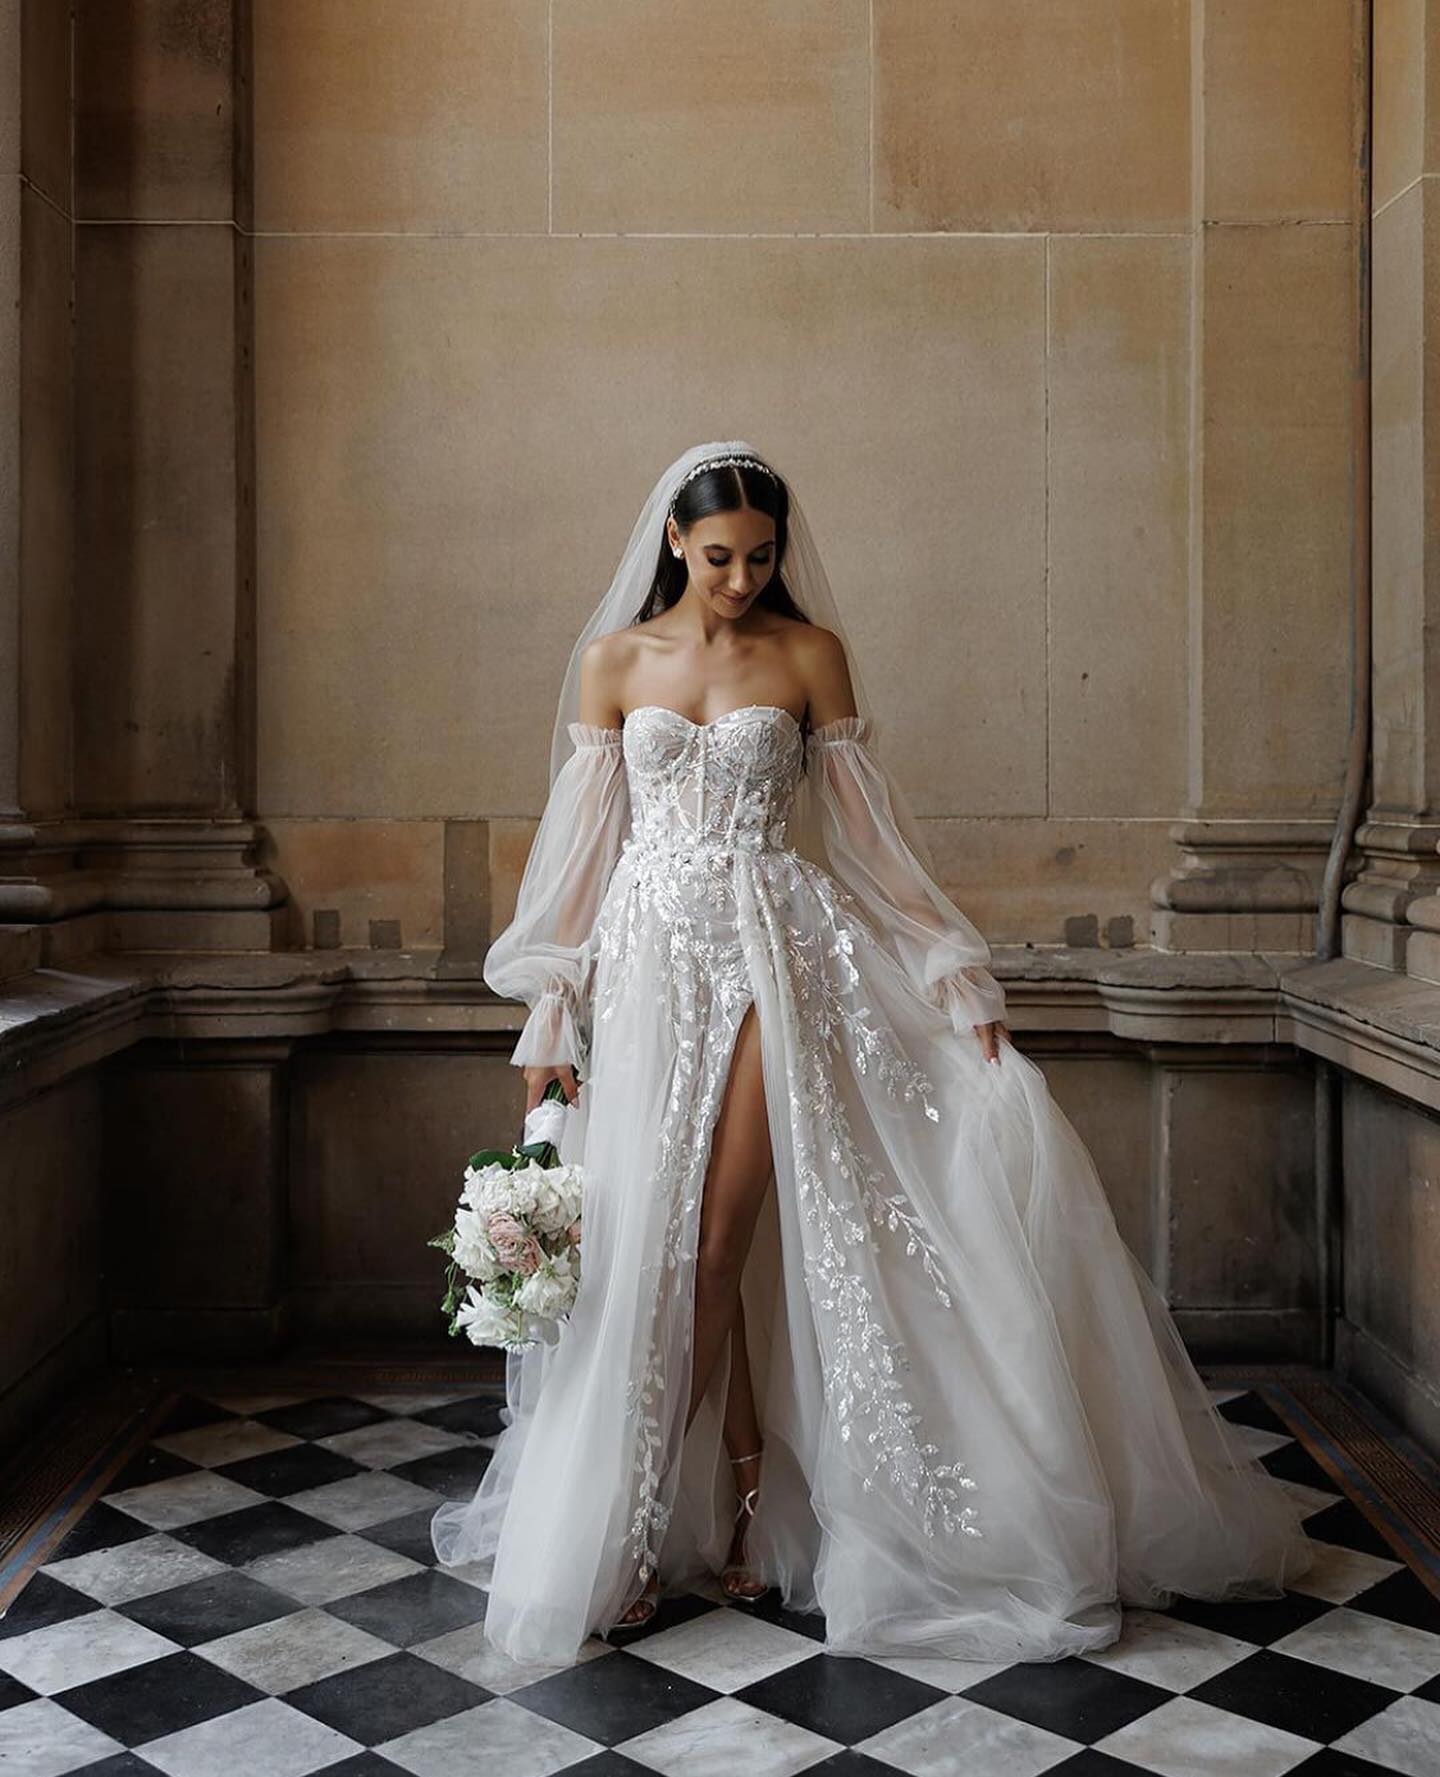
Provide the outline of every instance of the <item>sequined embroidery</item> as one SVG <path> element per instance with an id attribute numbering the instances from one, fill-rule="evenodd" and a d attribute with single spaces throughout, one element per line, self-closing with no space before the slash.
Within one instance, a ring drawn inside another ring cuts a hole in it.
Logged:
<path id="1" fill-rule="evenodd" d="M 640 954 L 658 948 L 667 1001 L 660 1013 L 676 1045 L 653 1170 L 641 1188 L 661 1196 L 667 1207 L 662 1241 L 643 1263 L 653 1305 L 645 1365 L 626 1393 L 634 1425 L 626 1551 L 643 1578 L 656 1567 L 671 1512 L 664 1461 L 667 1427 L 682 1423 L 685 1403 L 668 1397 L 660 1329 L 678 1281 L 692 1280 L 711 1139 L 740 1022 L 755 992 L 752 970 L 763 970 L 796 1036 L 788 1081 L 797 1202 L 809 1236 L 803 1270 L 816 1317 L 827 1401 L 868 1491 L 882 1474 L 912 1506 L 923 1529 L 982 1534 L 959 1494 L 976 1486 L 960 1461 L 941 1461 L 904 1389 L 905 1351 L 885 1327 L 849 1253 L 875 1239 L 898 1238 L 946 1308 L 954 1294 L 916 1210 L 855 1137 L 834 1072 L 834 1057 L 879 1081 L 888 1096 L 937 1121 L 934 1086 L 864 999 L 855 946 L 877 944 L 847 891 L 785 843 L 803 743 L 789 714 L 757 704 L 703 725 L 655 705 L 632 711 L 622 732 L 633 819 L 595 924 L 597 1027 L 611 1020 Z M 819 904 L 824 918 L 784 920 L 797 895 Z M 747 956 L 747 931 L 757 915 L 765 944 Z M 685 1302 L 686 1350 L 693 1317 Z"/>

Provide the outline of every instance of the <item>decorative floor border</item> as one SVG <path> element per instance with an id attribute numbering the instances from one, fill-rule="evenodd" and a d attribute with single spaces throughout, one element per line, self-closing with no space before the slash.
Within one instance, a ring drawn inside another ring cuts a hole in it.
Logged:
<path id="1" fill-rule="evenodd" d="M 1369 1522 L 1429 1590 L 1440 1598 L 1440 1465 L 1367 1397 L 1326 1371 L 1306 1366 L 1246 1366 L 1204 1365 L 1201 1370 L 1211 1384 L 1254 1389 Z"/>
<path id="2" fill-rule="evenodd" d="M 0 1476 L 0 1612 L 4 1611 L 127 1462 L 148 1443 L 183 1393 L 411 1393 L 451 1389 L 504 1394 L 505 1358 L 399 1358 L 370 1355 L 285 1359 L 254 1365 L 118 1371 L 65 1404 L 55 1419 Z M 1428 1589 L 1440 1598 L 1440 1466 L 1360 1393 L 1322 1370 L 1303 1365 L 1201 1365 L 1201 1374 L 1214 1386 L 1253 1390 Z"/>

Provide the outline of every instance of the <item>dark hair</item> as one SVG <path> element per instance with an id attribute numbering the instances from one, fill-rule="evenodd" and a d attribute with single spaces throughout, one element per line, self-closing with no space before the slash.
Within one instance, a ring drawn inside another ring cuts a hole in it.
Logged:
<path id="1" fill-rule="evenodd" d="M 683 484 L 672 509 L 682 534 L 702 519 L 718 512 L 739 510 L 746 506 L 768 513 L 775 521 L 774 571 L 754 603 L 795 621 L 812 621 L 796 603 L 784 578 L 783 567 L 788 541 L 789 493 L 783 479 L 747 465 L 726 464 L 706 469 Z M 689 576 L 683 559 L 673 554 L 666 531 L 662 530 L 658 556 L 649 591 L 630 624 L 645 623 L 675 605 L 684 591 Z M 808 709 L 802 729 L 802 741 L 809 730 Z"/>

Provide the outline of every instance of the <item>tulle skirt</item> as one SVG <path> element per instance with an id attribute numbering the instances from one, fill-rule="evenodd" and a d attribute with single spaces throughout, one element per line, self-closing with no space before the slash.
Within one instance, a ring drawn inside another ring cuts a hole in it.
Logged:
<path id="1" fill-rule="evenodd" d="M 508 1358 L 506 1425 L 474 1497 L 440 1506 L 432 1524 L 438 1560 L 477 1567 L 488 1592 L 486 1638 L 516 1660 L 562 1664 L 621 1614 L 653 1566 L 664 1591 L 689 1589 L 724 1565 L 734 1523 L 736 1492 L 721 1432 L 730 1353 L 723 1353 L 687 1433 L 696 1255 L 706 1163 L 740 1021 L 753 1000 L 759 1022 L 774 1169 L 741 1281 L 749 1358 L 765 1449 L 746 1558 L 793 1609 L 823 1611 L 828 1652 L 1051 1661 L 1114 1641 L 1123 1604 L 1163 1608 L 1179 1594 L 1214 1600 L 1276 1598 L 1312 1561 L 1299 1506 L 1216 1410 L 1155 1287 L 1120 1236 L 1090 1155 L 1034 1064 L 1003 1039 L 998 1062 L 916 989 L 834 879 L 792 851 L 727 853 L 678 906 L 664 860 L 626 852 L 599 915 L 590 1072 L 567 1116 L 560 1156 L 586 1170 L 580 1293 L 556 1341 Z"/>

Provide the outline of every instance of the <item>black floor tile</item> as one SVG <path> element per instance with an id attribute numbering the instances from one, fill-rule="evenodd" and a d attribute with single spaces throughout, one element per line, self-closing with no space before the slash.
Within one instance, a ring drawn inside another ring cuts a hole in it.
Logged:
<path id="1" fill-rule="evenodd" d="M 1334 1480 L 1296 1439 L 1288 1444 L 1278 1447 L 1260 1458 L 1261 1465 L 1274 1477 L 1314 1488 L 1341 1497 L 1340 1490 Z"/>
<path id="2" fill-rule="evenodd" d="M 281 1497 L 372 1471 L 348 1457 L 310 1443 L 302 1443 L 225 1463 L 214 1471 L 252 1490 L 273 1497 Z"/>
<path id="3" fill-rule="evenodd" d="M 1252 1391 L 1247 1392 L 1219 1406 L 1219 1414 L 1232 1423 L 1287 1437 L 1295 1435 L 1264 1398 Z"/>
<path id="4" fill-rule="evenodd" d="M 761 1619 L 822 1643 L 826 1634 L 826 1622 L 823 1613 L 794 1611 L 783 1604 L 780 1592 L 777 1587 L 752 1603 L 741 1607 Z"/>
<path id="5" fill-rule="evenodd" d="M 202 1466 L 150 1443 L 130 1458 L 107 1484 L 105 1490 L 108 1495 L 194 1472 Z"/>
<path id="6" fill-rule="evenodd" d="M 1015 1666 L 966 1688 L 965 1698 L 1087 1746 L 1172 1700 L 1173 1692 L 1073 1655 L 1055 1662 L 1033 1662 Z"/>
<path id="7" fill-rule="evenodd" d="M 303 1439 L 315 1440 L 368 1426 L 392 1417 L 381 1408 L 344 1396 L 334 1396 L 286 1404 L 254 1414 L 254 1418 L 278 1430 Z"/>
<path id="8" fill-rule="evenodd" d="M 1394 1702 L 1399 1692 L 1331 1669 L 1317 1669 L 1313 1663 L 1301 1660 L 1264 1648 L 1188 1691 L 1188 1697 L 1324 1744 L 1337 1739 Z"/>
<path id="9" fill-rule="evenodd" d="M 608 1746 L 650 1730 L 717 1699 L 719 1693 L 619 1649 L 508 1693 L 510 1701 Z"/>
<path id="10" fill-rule="evenodd" d="M 319 1720 L 368 1748 L 491 1700 L 493 1693 L 410 1653 L 398 1653 L 393 1656 L 369 1662 L 283 1694 L 285 1703 Z"/>
<path id="11" fill-rule="evenodd" d="M 1380 1765 L 1327 1746 L 1291 1768 L 1286 1777 L 1394 1777 L 1394 1768 Z"/>
<path id="12" fill-rule="evenodd" d="M 438 1565 L 431 1535 L 431 1525 L 435 1508 L 427 1506 L 353 1533 L 429 1567 Z"/>
<path id="13" fill-rule="evenodd" d="M 332 1602 L 326 1607 L 331 1614 L 365 1629 L 397 1647 L 406 1647 L 483 1619 L 486 1608 L 485 1593 L 433 1567 Z"/>
<path id="14" fill-rule="evenodd" d="M 98 1499 L 76 1523 L 46 1560 L 51 1563 L 103 1549 L 117 1547 L 153 1533 L 152 1527 Z"/>
<path id="15" fill-rule="evenodd" d="M 96 1601 L 43 1572 L 35 1572 L 0 1619 L 0 1639 L 5 1639 L 93 1612 L 99 1608 Z"/>
<path id="16" fill-rule="evenodd" d="M 852 1748 L 847 1748 L 826 1758 L 817 1764 L 805 1767 L 805 1777 L 895 1777 L 895 1767 L 881 1762 Z M 982 1777 L 978 1769 L 974 1777 Z"/>
<path id="17" fill-rule="evenodd" d="M 188 1650 L 152 1660 L 57 1694 L 55 1700 L 69 1711 L 130 1748 L 263 1699 L 265 1693 Z"/>
<path id="18" fill-rule="evenodd" d="M 653 1769 L 637 1763 L 613 1748 L 607 1748 L 578 1763 L 564 1767 L 564 1777 L 653 1777 Z M 891 1767 L 886 1773 L 886 1777 L 895 1777 Z M 328 1773 L 320 1777 L 329 1777 Z"/>
<path id="19" fill-rule="evenodd" d="M 1407 1568 L 1389 1576 L 1348 1600 L 1347 1605 L 1394 1622 L 1440 1634 L 1440 1599 Z"/>
<path id="20" fill-rule="evenodd" d="M 8 1673 L 0 1673 L 0 1713 L 23 1703 L 35 1700 L 37 1693 Z"/>
<path id="21" fill-rule="evenodd" d="M 239 1566 L 265 1555 L 290 1550 L 341 1534 L 339 1530 L 279 1501 L 269 1501 L 175 1528 L 168 1534 L 231 1566 Z"/>
<path id="22" fill-rule="evenodd" d="M 1287 1592 L 1281 1599 L 1219 1603 L 1182 1597 L 1161 1613 L 1209 1630 L 1260 1646 L 1265 1646 L 1333 1609 L 1328 1601 L 1300 1593 Z"/>
<path id="23" fill-rule="evenodd" d="M 166 1436 L 203 1426 L 241 1417 L 229 1409 L 191 1394 L 182 1394 L 153 1433 L 155 1437 Z"/>
<path id="24" fill-rule="evenodd" d="M 735 1692 L 741 1701 L 848 1745 L 863 1739 L 943 1699 L 946 1692 L 864 1660 L 821 1653 Z"/>
<path id="25" fill-rule="evenodd" d="M 491 1457 L 489 1446 L 457 1446 L 391 1467 L 388 1471 L 432 1491 L 448 1500 L 469 1500 L 478 1486 Z"/>
<path id="26" fill-rule="evenodd" d="M 110 1756 L 96 1763 L 85 1766 L 70 1774 L 69 1777 L 160 1777 L 156 1767 L 150 1764 L 133 1751 L 125 1751 Z"/>
<path id="27" fill-rule="evenodd" d="M 1046 1769 L 1046 1777 L 1153 1777 L 1146 1769 L 1088 1746 L 1077 1753 Z"/>
<path id="28" fill-rule="evenodd" d="M 638 1642 L 719 1608 L 714 1602 L 692 1593 L 680 1593 L 660 1598 L 655 1615 L 645 1623 L 615 1628 L 603 1638 L 616 1647 L 630 1648 Z"/>
<path id="29" fill-rule="evenodd" d="M 491 1436 L 503 1430 L 503 1393 L 499 1398 L 488 1396 L 467 1397 L 422 1410 L 412 1415 L 415 1420 L 453 1433 L 472 1432 L 480 1436 Z"/>
<path id="30" fill-rule="evenodd" d="M 1394 1561 L 1399 1559 L 1394 1549 L 1360 1510 L 1349 1499 L 1339 1499 L 1335 1504 L 1307 1517 L 1304 1526 L 1306 1533 L 1313 1538 Z"/>
<path id="31" fill-rule="evenodd" d="M 117 1605 L 116 1611 L 187 1648 L 298 1612 L 303 1607 L 295 1600 L 238 1571 L 210 1575 Z"/>
<path id="32" fill-rule="evenodd" d="M 313 1777 L 407 1777 L 402 1768 L 369 1748 L 340 1762 L 313 1774 Z"/>

